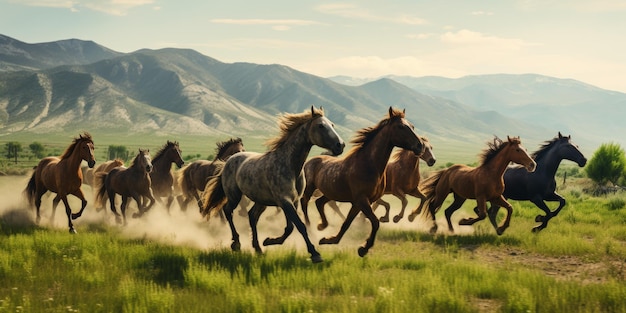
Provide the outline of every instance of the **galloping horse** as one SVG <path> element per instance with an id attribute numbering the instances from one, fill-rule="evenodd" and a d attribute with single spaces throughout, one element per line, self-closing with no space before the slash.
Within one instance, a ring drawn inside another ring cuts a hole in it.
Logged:
<path id="1" fill-rule="evenodd" d="M 184 162 L 181 156 L 181 152 L 178 142 L 172 142 L 168 140 L 166 144 L 157 152 L 152 160 L 153 169 L 150 173 L 151 183 L 151 187 L 154 195 L 158 202 L 164 204 L 169 212 L 172 203 L 174 198 L 173 193 L 174 178 L 171 172 L 172 164 L 173 162 L 179 168 L 183 167 Z M 163 197 L 167 198 L 167 202 L 163 203 L 161 199 Z"/>
<path id="2" fill-rule="evenodd" d="M 223 209 L 231 229 L 233 242 L 230 247 L 236 251 L 240 249 L 239 235 L 234 226 L 232 214 L 244 194 L 254 203 L 248 214 L 253 236 L 252 243 L 257 253 L 263 253 L 258 243 L 257 224 L 260 215 L 267 206 L 278 206 L 282 208 L 286 218 L 285 236 L 281 238 L 266 238 L 263 245 L 281 244 L 293 230 L 294 225 L 303 236 L 313 263 L 322 262 L 322 258 L 308 238 L 306 227 L 297 214 L 296 208 L 305 184 L 303 165 L 313 145 L 331 150 L 335 154 L 342 154 L 345 144 L 334 129 L 332 122 L 327 119 L 322 108 L 317 109 L 312 106 L 310 111 L 298 114 L 284 114 L 278 118 L 281 135 L 266 142 L 270 150 L 265 153 L 241 152 L 229 157 L 222 170 L 207 183 L 203 199 L 204 206 L 203 215 L 209 214 L 215 209 Z"/>
<path id="3" fill-rule="evenodd" d="M 390 107 L 388 116 L 382 120 L 374 127 L 368 127 L 360 130 L 352 141 L 355 145 L 343 159 L 325 155 L 315 156 L 305 163 L 306 188 L 301 199 L 302 208 L 306 215 L 308 203 L 314 191 L 318 189 L 323 195 L 315 201 L 322 220 L 317 229 L 325 227 L 327 222 L 323 209 L 324 204 L 331 200 L 343 202 L 351 202 L 352 206 L 338 234 L 333 237 L 320 239 L 320 244 L 337 244 L 340 240 L 358 213 L 362 211 L 369 220 L 372 226 L 371 233 L 364 246 L 358 248 L 358 253 L 361 257 L 365 256 L 374 243 L 376 233 L 379 227 L 379 222 L 372 210 L 371 203 L 377 200 L 383 195 L 385 188 L 385 170 L 393 148 L 398 147 L 412 151 L 416 155 L 421 155 L 424 150 L 424 144 L 414 130 L 414 126 L 405 119 L 405 112 L 396 110 Z"/>
<path id="4" fill-rule="evenodd" d="M 176 197 L 182 211 L 186 211 L 188 204 L 194 197 L 201 212 L 202 210 L 202 202 L 200 198 L 200 193 L 204 192 L 206 184 L 209 178 L 217 173 L 219 168 L 224 164 L 219 162 L 224 162 L 232 155 L 238 152 L 245 151 L 241 138 L 231 138 L 229 140 L 217 143 L 216 156 L 213 161 L 199 160 L 193 162 L 178 172 L 177 183 L 181 190 L 182 194 Z"/>
<path id="5" fill-rule="evenodd" d="M 68 147 L 61 157 L 47 157 L 42 159 L 38 164 L 28 183 L 24 193 L 28 200 L 31 206 L 34 201 L 36 208 L 36 223 L 40 222 L 40 214 L 41 198 L 48 190 L 57 194 L 53 201 L 53 211 L 50 219 L 54 217 L 59 201 L 63 201 L 68 219 L 69 233 L 77 233 L 73 226 L 72 219 L 76 219 L 81 216 L 87 204 L 81 188 L 83 176 L 80 167 L 82 160 L 87 161 L 89 167 L 95 166 L 94 145 L 91 135 L 87 132 L 73 140 L 72 144 Z M 82 203 L 79 213 L 72 213 L 67 197 L 70 193 L 80 199 Z"/>
<path id="6" fill-rule="evenodd" d="M 426 216 L 430 215 L 434 224 L 429 231 L 434 234 L 437 230 L 435 215 L 450 192 L 454 193 L 454 202 L 444 211 L 450 232 L 454 231 L 451 221 L 451 215 L 468 199 L 475 199 L 478 207 L 478 218 L 461 219 L 459 225 L 471 225 L 487 216 L 486 202 L 507 208 L 507 217 L 501 226 L 496 227 L 495 216 L 488 216 L 500 236 L 509 225 L 512 212 L 512 205 L 506 201 L 502 195 L 504 188 L 503 174 L 510 162 L 514 162 L 523 165 L 527 171 L 531 172 L 535 170 L 536 164 L 521 144 L 519 137 L 507 137 L 508 141 L 504 142 L 495 136 L 493 143 L 488 143 L 488 147 L 481 156 L 481 163 L 477 168 L 461 164 L 457 164 L 443 170 L 436 172 L 424 181 L 422 191 L 430 204 Z"/>
<path id="7" fill-rule="evenodd" d="M 124 161 L 120 159 L 113 159 L 115 160 L 110 160 L 103 163 L 94 168 L 90 168 L 87 166 L 80 167 L 83 174 L 83 183 L 88 185 L 93 188 L 94 184 L 95 173 L 102 172 L 108 172 L 112 169 L 116 167 L 124 165 Z"/>
<path id="8" fill-rule="evenodd" d="M 558 136 L 542 145 L 539 150 L 535 152 L 531 155 L 537 164 L 536 170 L 530 173 L 519 167 L 510 167 L 505 171 L 504 176 L 505 188 L 503 194 L 504 198 L 515 200 L 529 200 L 546 213 L 546 215 L 538 215 L 535 222 L 542 222 L 531 230 L 536 232 L 546 228 L 549 220 L 557 215 L 566 204 L 565 199 L 556 192 L 556 186 L 555 175 L 561 161 L 565 159 L 576 162 L 579 167 L 584 167 L 587 161 L 576 145 L 571 142 L 571 136 L 563 136 L 559 131 Z M 560 201 L 557 210 L 551 211 L 544 201 Z M 499 207 L 493 204 L 489 210 L 489 215 L 496 216 Z"/>
<path id="9" fill-rule="evenodd" d="M 414 216 L 420 213 L 425 202 L 425 197 L 418 188 L 421 176 L 419 169 L 419 160 L 422 159 L 430 166 L 434 165 L 436 161 L 432 146 L 426 136 L 420 136 L 423 142 L 425 147 L 424 153 L 420 156 L 416 156 L 412 151 L 403 149 L 399 150 L 393 154 L 385 170 L 386 182 L 384 194 L 392 194 L 401 200 L 402 206 L 400 213 L 393 218 L 394 223 L 398 223 L 404 215 L 405 209 L 408 203 L 406 196 L 407 194 L 421 199 L 421 203 L 409 216 L 409 220 L 413 221 Z M 381 198 L 374 202 L 372 206 L 374 212 L 379 205 L 384 205 L 386 211 L 385 215 L 379 218 L 380 222 L 389 222 L 390 204 Z M 343 219 L 345 218 L 334 201 L 328 201 L 329 206 Z M 326 227 L 323 222 L 317 227 Z M 307 221 L 309 215 L 305 214 Z M 316 196 L 315 192 L 312 196 Z"/>
<path id="10" fill-rule="evenodd" d="M 420 213 L 425 202 L 425 197 L 418 188 L 421 177 L 419 165 L 419 159 L 424 160 L 429 167 L 434 165 L 436 161 L 432 146 L 427 137 L 421 136 L 423 142 L 425 147 L 424 153 L 418 157 L 412 151 L 401 149 L 392 156 L 392 160 L 388 164 L 386 170 L 386 184 L 384 194 L 391 194 L 400 199 L 402 204 L 402 208 L 399 214 L 394 216 L 393 220 L 396 224 L 401 220 L 408 202 L 406 195 L 410 195 L 421 200 L 420 205 L 410 214 L 409 218 Z M 371 208 L 374 210 L 380 205 L 384 205 L 386 211 L 385 215 L 380 218 L 381 222 L 389 222 L 390 204 L 381 198 L 376 201 Z"/>
<path id="11" fill-rule="evenodd" d="M 150 157 L 149 150 L 139 149 L 139 152 L 132 162 L 130 167 L 117 167 L 113 169 L 108 173 L 98 173 L 95 178 L 97 186 L 101 186 L 96 190 L 96 200 L 100 205 L 104 207 L 106 199 L 105 194 L 109 197 L 111 211 L 115 214 L 117 223 L 121 225 L 122 221 L 120 215 L 116 210 L 115 201 L 115 195 L 120 194 L 122 198 L 121 209 L 123 220 L 123 224 L 126 225 L 126 217 L 125 212 L 129 197 L 132 197 L 136 202 L 140 212 L 132 215 L 137 218 L 150 209 L 154 205 L 155 199 L 151 187 L 151 179 L 149 175 L 153 168 Z M 148 198 L 150 202 L 147 206 L 143 203 L 142 197 Z"/>

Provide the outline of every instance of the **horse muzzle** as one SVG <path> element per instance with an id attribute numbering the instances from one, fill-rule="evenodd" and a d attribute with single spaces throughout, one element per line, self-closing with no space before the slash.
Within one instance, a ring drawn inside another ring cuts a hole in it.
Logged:
<path id="1" fill-rule="evenodd" d="M 333 156 L 337 156 L 343 153 L 343 151 L 345 147 L 345 143 L 342 141 L 337 143 L 332 147 L 330 148 L 330 152 L 331 150 Z"/>
<path id="2" fill-rule="evenodd" d="M 536 162 L 532 161 L 534 162 L 530 163 L 524 167 L 526 168 L 528 172 L 532 172 L 531 173 L 535 171 L 537 165 Z"/>
<path id="3" fill-rule="evenodd" d="M 90 160 L 86 163 L 88 163 L 88 167 L 91 168 L 93 168 L 95 166 L 96 162 L 95 160 Z"/>
<path id="4" fill-rule="evenodd" d="M 151 171 L 152 173 L 153 166 L 149 165 L 147 165 L 146 168 L 146 172 L 150 173 Z"/>
<path id="5" fill-rule="evenodd" d="M 436 162 L 436 159 L 434 158 L 430 158 L 430 160 L 429 158 L 427 162 L 426 162 L 429 167 L 433 166 Z"/>
<path id="6" fill-rule="evenodd" d="M 578 166 L 580 167 L 584 167 L 586 165 L 587 161 L 587 159 L 585 158 L 583 158 L 577 162 Z"/>

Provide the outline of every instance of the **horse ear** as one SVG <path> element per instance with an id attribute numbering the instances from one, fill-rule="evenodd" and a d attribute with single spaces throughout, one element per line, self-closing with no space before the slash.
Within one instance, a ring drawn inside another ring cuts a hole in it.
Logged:
<path id="1" fill-rule="evenodd" d="M 404 115 L 406 110 L 406 109 L 404 107 L 403 112 Z"/>
<path id="2" fill-rule="evenodd" d="M 558 133 L 558 137 L 559 139 L 563 138 L 563 137 L 560 131 Z"/>
<path id="3" fill-rule="evenodd" d="M 509 135 L 507 135 L 507 138 L 509 142 L 513 142 L 512 141 Z"/>
<path id="4" fill-rule="evenodd" d="M 315 109 L 313 104 L 311 107 L 311 115 L 314 116 L 315 114 Z"/>
<path id="5" fill-rule="evenodd" d="M 393 117 L 393 110 L 391 106 L 389 108 L 389 117 Z"/>

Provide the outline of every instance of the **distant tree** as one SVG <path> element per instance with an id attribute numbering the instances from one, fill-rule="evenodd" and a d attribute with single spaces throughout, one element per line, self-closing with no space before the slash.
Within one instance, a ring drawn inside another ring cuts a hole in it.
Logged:
<path id="1" fill-rule="evenodd" d="M 5 144 L 6 152 L 6 157 L 9 159 L 13 158 L 15 163 L 16 165 L 17 163 L 17 159 L 19 155 L 19 154 L 22 150 L 22 145 L 18 142 L 9 142 Z"/>
<path id="2" fill-rule="evenodd" d="M 600 146 L 589 161 L 585 169 L 588 177 L 598 184 L 603 185 L 609 183 L 616 184 L 619 182 L 620 178 L 624 176 L 626 167 L 626 158 L 625 153 L 619 144 L 613 143 L 605 143 Z"/>
<path id="3" fill-rule="evenodd" d="M 29 148 L 33 155 L 37 158 L 43 158 L 45 154 L 44 151 L 45 151 L 45 147 L 41 143 L 37 142 L 34 142 L 29 145 Z"/>
<path id="4" fill-rule="evenodd" d="M 127 146 L 119 145 L 110 145 L 108 148 L 108 159 L 111 160 L 118 158 L 125 160 L 123 161 L 128 161 L 129 152 L 128 151 L 126 147 Z"/>

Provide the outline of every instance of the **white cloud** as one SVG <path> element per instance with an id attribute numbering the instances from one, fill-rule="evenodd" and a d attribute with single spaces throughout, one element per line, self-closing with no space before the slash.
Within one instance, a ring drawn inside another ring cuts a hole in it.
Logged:
<path id="1" fill-rule="evenodd" d="M 230 19 L 224 18 L 222 19 L 212 19 L 211 22 L 213 23 L 222 24 L 245 25 L 282 25 L 305 26 L 309 25 L 322 24 L 315 21 L 308 20 L 290 19 Z"/>
<path id="2" fill-rule="evenodd" d="M 418 34 L 408 34 L 404 36 L 407 38 L 412 39 L 416 39 L 421 40 L 430 38 L 435 36 L 435 34 L 433 33 L 420 33 Z"/>
<path id="3" fill-rule="evenodd" d="M 443 43 L 459 45 L 475 45 L 488 46 L 493 49 L 514 50 L 518 50 L 526 46 L 534 45 L 523 40 L 519 39 L 502 38 L 493 36 L 489 36 L 478 32 L 471 31 L 466 29 L 463 29 L 456 32 L 445 32 L 440 38 Z"/>
<path id="4" fill-rule="evenodd" d="M 316 10 L 322 13 L 326 14 L 339 16 L 343 18 L 370 21 L 377 21 L 411 25 L 422 25 L 428 22 L 424 19 L 404 14 L 397 16 L 386 16 L 373 13 L 366 9 L 353 4 L 339 3 L 334 3 L 332 4 L 325 4 L 317 6 Z"/>

